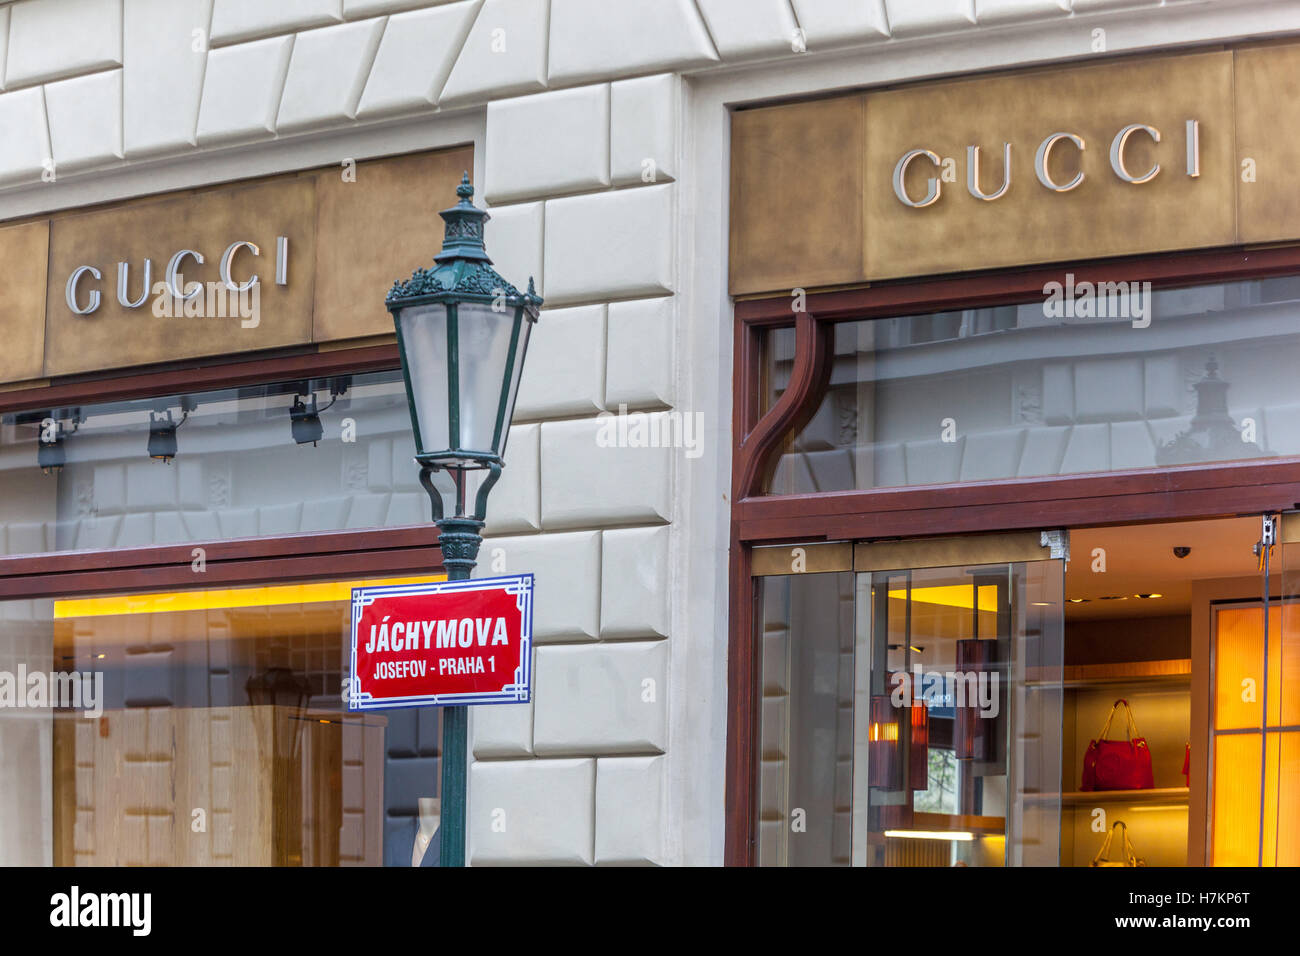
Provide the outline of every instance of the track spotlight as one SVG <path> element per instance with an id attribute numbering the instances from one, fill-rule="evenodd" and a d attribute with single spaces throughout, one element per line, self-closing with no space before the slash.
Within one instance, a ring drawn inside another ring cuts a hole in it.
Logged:
<path id="1" fill-rule="evenodd" d="M 310 395 L 310 405 L 304 404 L 301 396 L 296 397 L 291 410 L 291 425 L 293 440 L 300 445 L 311 443 L 314 447 L 323 436 L 323 426 L 320 420 L 315 394 Z"/>
<path id="2" fill-rule="evenodd" d="M 320 413 L 329 409 L 347 392 L 350 385 L 350 377 L 345 376 L 327 382 L 322 380 L 301 383 L 290 412 L 292 437 L 297 444 L 302 445 L 310 443 L 314 446 L 323 438 L 323 427 L 320 417 Z M 319 407 L 316 396 L 316 389 L 325 387 L 328 383 L 331 399 L 329 403 Z"/>
<path id="3" fill-rule="evenodd" d="M 178 447 L 177 443 L 176 432 L 188 419 L 189 414 L 198 406 L 192 397 L 182 396 L 179 400 L 179 405 L 182 415 L 179 421 L 173 419 L 170 404 L 158 404 L 150 413 L 150 432 L 148 442 L 148 453 L 150 458 L 168 463 L 176 456 Z"/>
<path id="4" fill-rule="evenodd" d="M 168 462 L 177 454 L 176 422 L 172 419 L 170 410 L 166 410 L 161 416 L 151 412 L 150 425 L 150 432 L 148 442 L 148 454 L 153 459 Z"/>
<path id="5" fill-rule="evenodd" d="M 55 437 L 50 441 L 46 441 L 44 437 L 41 438 L 38 449 L 38 464 L 45 475 L 56 474 L 62 470 L 66 459 L 63 443 L 64 435 L 62 429 L 55 423 Z"/>
<path id="6" fill-rule="evenodd" d="M 63 442 L 67 436 L 74 433 L 83 420 L 75 414 L 68 426 L 62 420 L 47 416 L 40 424 L 38 447 L 38 465 L 43 473 L 47 475 L 56 474 L 61 471 L 66 461 L 66 455 Z"/>
<path id="7" fill-rule="evenodd" d="M 170 407 L 164 408 L 160 411 L 150 411 L 150 431 L 148 443 L 148 453 L 151 458 L 169 463 L 176 456 L 178 447 L 176 433 L 178 428 L 186 422 L 193 407 L 189 400 L 181 398 L 182 417 L 179 422 L 173 418 Z"/>

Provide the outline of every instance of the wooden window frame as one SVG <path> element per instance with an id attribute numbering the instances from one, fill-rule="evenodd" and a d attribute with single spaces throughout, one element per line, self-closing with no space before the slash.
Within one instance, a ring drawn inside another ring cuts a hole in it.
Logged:
<path id="1" fill-rule="evenodd" d="M 752 632 L 761 615 L 758 581 L 751 573 L 751 548 L 763 544 L 885 538 L 1201 519 L 1287 510 L 1300 505 L 1300 457 L 1261 461 L 807 494 L 767 495 L 763 492 L 786 436 L 806 424 L 817 409 L 832 367 L 832 327 L 840 322 L 1020 303 L 1041 296 L 1044 284 L 1072 271 L 1078 282 L 1150 281 L 1154 289 L 1260 279 L 1300 273 L 1300 245 L 1259 248 L 1242 247 L 892 281 L 858 288 L 808 292 L 804 311 L 792 312 L 792 294 L 741 300 L 734 303 L 733 430 L 730 543 L 725 852 L 726 865 L 753 865 L 757 863 L 758 657 Z M 761 339 L 766 330 L 794 326 L 796 349 L 790 384 L 779 400 L 762 415 Z M 1205 754 L 1194 755 L 1193 773 L 1206 771 Z"/>
<path id="2" fill-rule="evenodd" d="M 394 574 L 442 573 L 443 568 L 436 527 L 432 523 L 415 526 L 345 530 L 88 551 L 68 551 L 0 556 L 0 601 L 120 592 L 235 586 L 329 578 Z M 117 373 L 62 379 L 54 383 L 0 393 L 0 412 L 94 404 L 256 385 L 299 379 L 400 369 L 400 357 L 395 343 L 323 351 L 310 346 L 248 357 L 163 365 L 126 374 Z M 192 570 L 193 548 L 204 548 L 205 571 L 199 576 Z"/>

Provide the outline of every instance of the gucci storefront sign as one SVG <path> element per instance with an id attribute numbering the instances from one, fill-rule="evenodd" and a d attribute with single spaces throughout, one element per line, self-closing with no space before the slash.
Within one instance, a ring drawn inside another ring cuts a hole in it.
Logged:
<path id="1" fill-rule="evenodd" d="M 941 158 L 935 151 L 925 148 L 914 148 L 904 153 L 894 166 L 892 181 L 895 196 L 904 205 L 915 208 L 930 207 L 940 199 L 943 181 L 956 182 L 955 160 Z M 1161 164 L 1153 161 L 1145 170 L 1130 169 L 1127 147 L 1134 136 L 1145 136 L 1155 145 L 1162 142 L 1160 129 L 1145 123 L 1130 123 L 1120 128 L 1109 143 L 1109 165 L 1115 176 L 1122 182 L 1139 185 L 1151 182 L 1161 171 Z M 1044 137 L 1038 144 L 1034 154 L 1033 169 L 1039 185 L 1052 192 L 1062 193 L 1074 190 L 1087 178 L 1081 167 L 1068 179 L 1058 182 L 1049 169 L 1053 150 L 1072 148 L 1081 154 L 1088 148 L 1085 138 L 1073 132 L 1058 131 Z M 981 176 L 981 146 L 971 145 L 966 146 L 966 187 L 971 196 L 984 201 L 994 201 L 1005 196 L 1012 186 L 1012 142 L 1003 142 L 1001 183 L 989 192 L 983 188 Z M 1195 118 L 1184 122 L 1185 175 L 1192 178 L 1200 177 L 1200 123 Z M 928 177 L 926 193 L 918 198 L 909 195 L 905 184 L 909 166 L 917 160 L 929 161 L 940 175 Z"/>
<path id="2" fill-rule="evenodd" d="M 153 260 L 147 257 L 140 263 L 138 295 L 132 296 L 131 262 L 117 262 L 116 300 L 124 309 L 139 309 L 153 296 L 152 314 L 159 317 L 239 317 L 243 328 L 256 328 L 260 321 L 260 275 L 256 272 L 244 273 L 242 278 L 235 275 L 236 258 L 259 257 L 263 254 L 257 243 L 242 239 L 228 244 L 218 261 L 219 281 L 187 281 L 183 271 L 188 264 L 194 268 L 205 265 L 206 259 L 202 252 L 188 248 L 178 250 L 168 260 L 159 282 L 153 282 Z M 100 307 L 103 292 L 95 283 L 103 279 L 103 273 L 95 265 L 83 264 L 71 270 L 64 288 L 66 307 L 75 315 L 91 315 Z M 276 237 L 274 283 L 280 287 L 288 284 L 288 236 Z"/>
<path id="3" fill-rule="evenodd" d="M 357 168 L 356 177 L 340 178 L 337 165 L 286 172 L 264 178 L 194 186 L 82 208 L 66 209 L 20 222 L 0 223 L 0 262 L 19 263 L 0 285 L 0 384 L 288 349 L 317 348 L 393 335 L 392 319 L 382 304 L 392 280 L 393 262 L 409 262 L 413 250 L 439 248 L 443 223 L 428 210 L 451 204 L 463 171 L 474 166 L 471 145 L 368 160 Z"/>
<path id="4" fill-rule="evenodd" d="M 729 253 L 729 291 L 739 296 L 1054 263 L 1069 263 L 1188 250 L 1295 241 L 1300 235 L 1300 179 L 1292 175 L 1300 156 L 1295 137 L 1276 134 L 1300 124 L 1300 99 L 1279 93 L 1300 71 L 1300 42 L 1145 57 L 1098 58 L 1075 64 L 939 79 L 812 100 L 738 109 L 732 116 Z"/>

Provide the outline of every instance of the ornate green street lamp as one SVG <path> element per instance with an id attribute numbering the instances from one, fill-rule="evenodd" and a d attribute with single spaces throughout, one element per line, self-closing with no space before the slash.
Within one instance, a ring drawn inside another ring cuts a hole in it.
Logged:
<path id="1" fill-rule="evenodd" d="M 395 325 L 412 423 L 421 483 L 429 495 L 449 580 L 469 580 L 476 562 L 489 492 L 500 476 L 530 331 L 543 301 L 535 292 L 532 277 L 524 294 L 494 271 L 484 246 L 484 225 L 489 215 L 472 204 L 473 189 L 466 173 L 457 189 L 458 204 L 440 213 L 445 222 L 444 246 L 432 269 L 417 268 L 409 280 L 396 282 L 385 299 Z M 440 865 L 464 866 L 468 707 L 443 708 Z"/>

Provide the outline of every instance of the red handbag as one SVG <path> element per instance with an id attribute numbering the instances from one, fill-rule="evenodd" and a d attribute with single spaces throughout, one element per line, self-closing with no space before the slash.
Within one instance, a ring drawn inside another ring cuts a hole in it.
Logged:
<path id="1" fill-rule="evenodd" d="M 1115 702 L 1097 739 L 1090 741 L 1084 757 L 1081 791 L 1154 789 L 1151 755 L 1146 739 L 1138 735 L 1131 708 L 1126 700 L 1120 699 Z M 1126 710 L 1128 735 L 1125 741 L 1111 741 L 1106 738 L 1116 711 L 1122 705 Z"/>

